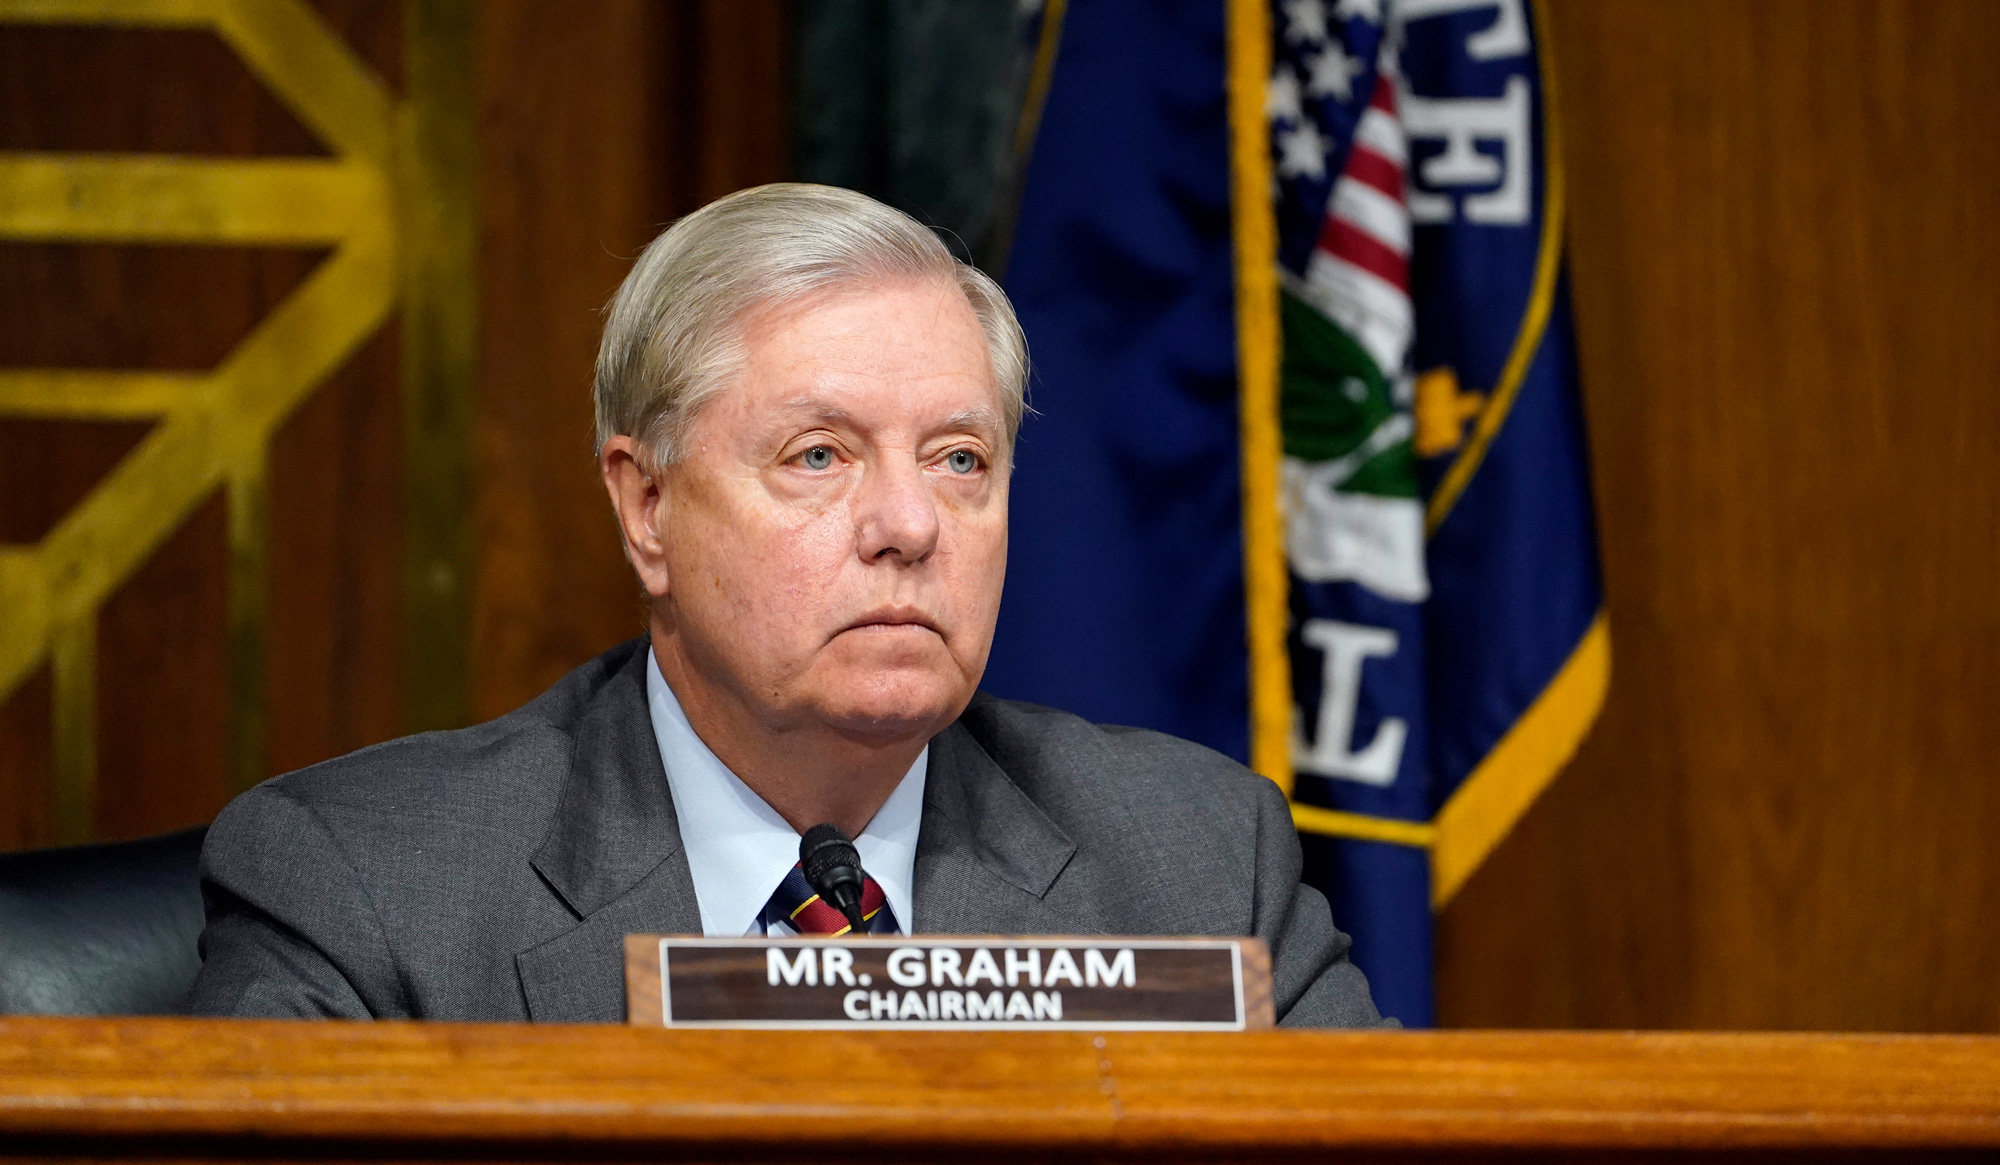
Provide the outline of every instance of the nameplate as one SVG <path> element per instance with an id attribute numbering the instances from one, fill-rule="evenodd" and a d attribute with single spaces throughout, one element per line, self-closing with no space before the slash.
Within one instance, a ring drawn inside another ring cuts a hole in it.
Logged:
<path id="1" fill-rule="evenodd" d="M 628 1021 L 636 1026 L 802 1029 L 1048 1029 L 1154 1031 L 1229 1031 L 1272 1027 L 1273 1013 L 1268 950 L 1261 939 L 918 936 L 914 938 L 721 938 L 633 935 L 626 938 Z"/>

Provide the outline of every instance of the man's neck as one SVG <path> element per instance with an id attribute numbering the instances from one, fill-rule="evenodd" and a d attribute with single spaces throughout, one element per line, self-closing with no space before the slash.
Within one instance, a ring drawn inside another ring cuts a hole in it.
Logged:
<path id="1" fill-rule="evenodd" d="M 699 677 L 669 638 L 663 639 L 655 629 L 653 653 L 658 667 L 696 735 L 731 772 L 799 832 L 828 821 L 840 826 L 851 838 L 859 835 L 910 770 L 928 742 L 927 735 L 878 743 L 856 741 L 822 725 L 804 724 L 775 730 L 757 718 L 726 690 Z"/>

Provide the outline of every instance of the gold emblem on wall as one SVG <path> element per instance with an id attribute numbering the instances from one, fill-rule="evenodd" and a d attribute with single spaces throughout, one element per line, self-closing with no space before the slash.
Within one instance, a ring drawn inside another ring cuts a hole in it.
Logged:
<path id="1" fill-rule="evenodd" d="M 0 0 L 0 22 L 205 28 L 216 34 L 331 152 L 331 158 L 230 159 L 171 155 L 0 153 L 0 238 L 38 241 L 331 248 L 328 258 L 208 372 L 0 369 L 0 415 L 155 422 L 147 436 L 33 547 L 0 547 L 0 700 L 45 662 L 52 668 L 56 770 L 54 820 L 59 841 L 88 839 L 94 802 L 96 625 L 100 607 L 217 488 L 227 490 L 233 781 L 241 788 L 267 776 L 263 702 L 268 442 L 279 425 L 404 302 L 403 378 L 409 501 L 406 577 L 411 628 L 410 691 L 429 697 L 411 718 L 426 727 L 463 716 L 464 595 L 470 552 L 465 477 L 473 346 L 469 3 L 413 0 L 405 13 L 407 96 L 400 102 L 303 0 Z"/>

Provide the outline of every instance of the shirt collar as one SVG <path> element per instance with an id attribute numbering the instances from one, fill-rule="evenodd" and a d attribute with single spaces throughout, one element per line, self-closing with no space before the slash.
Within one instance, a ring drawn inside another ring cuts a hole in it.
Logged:
<path id="1" fill-rule="evenodd" d="M 761 932 L 759 917 L 772 892 L 798 859 L 799 833 L 720 761 L 693 729 L 649 649 L 646 682 L 650 718 L 671 794 L 706 936 L 733 936 Z M 878 882 L 904 933 L 912 929 L 914 868 L 930 749 L 928 744 L 855 842 L 866 872 Z"/>

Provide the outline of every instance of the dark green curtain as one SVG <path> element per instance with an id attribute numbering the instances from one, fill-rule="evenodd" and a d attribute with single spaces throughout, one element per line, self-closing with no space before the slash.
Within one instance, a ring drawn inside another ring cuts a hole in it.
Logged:
<path id="1" fill-rule="evenodd" d="M 795 170 L 803 180 L 848 187 L 881 199 L 940 229 L 958 255 L 997 274 L 1004 265 L 1020 171 L 1015 138 L 1032 66 L 1041 5 L 1017 0 L 804 0 L 795 7 L 796 53 Z"/>

